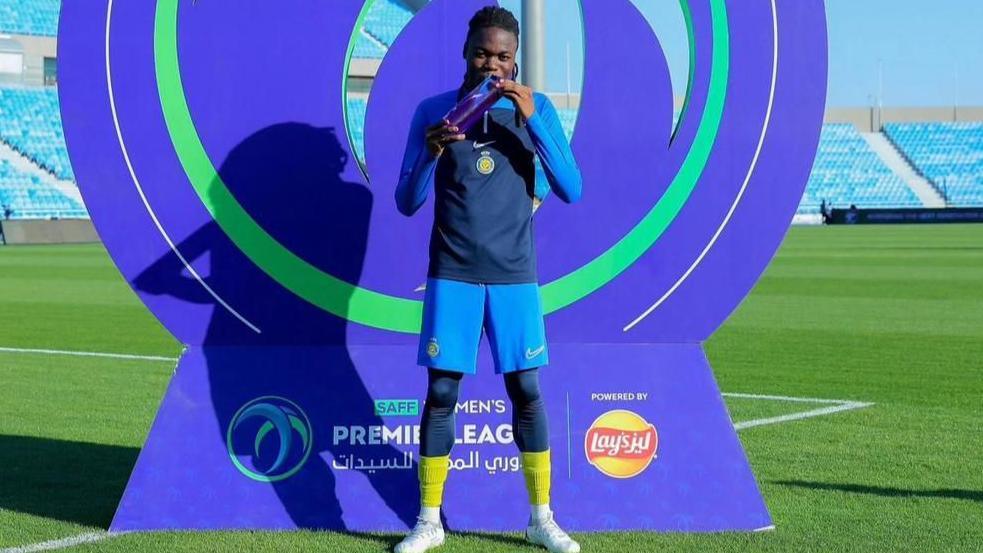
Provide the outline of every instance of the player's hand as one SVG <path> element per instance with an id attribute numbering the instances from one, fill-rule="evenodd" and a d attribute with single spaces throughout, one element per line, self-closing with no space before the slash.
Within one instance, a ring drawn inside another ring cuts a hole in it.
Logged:
<path id="1" fill-rule="evenodd" d="M 508 98 L 515 104 L 516 108 L 524 118 L 528 120 L 535 113 L 535 108 L 532 88 L 520 84 L 511 80 L 500 80 L 495 85 L 502 90 L 504 96 Z"/>
<path id="2" fill-rule="evenodd" d="M 465 135 L 459 132 L 459 129 L 455 126 L 451 126 L 447 120 L 445 119 L 427 128 L 425 138 L 427 148 L 433 157 L 439 157 L 447 144 L 465 139 Z"/>

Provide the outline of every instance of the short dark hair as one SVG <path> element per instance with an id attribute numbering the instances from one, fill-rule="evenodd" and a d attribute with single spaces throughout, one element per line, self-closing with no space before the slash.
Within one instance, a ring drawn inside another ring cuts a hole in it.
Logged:
<path id="1" fill-rule="evenodd" d="M 466 43 L 470 40 L 473 34 L 482 29 L 492 27 L 500 28 L 515 35 L 518 42 L 520 31 L 518 21 L 510 11 L 504 8 L 496 6 L 487 6 L 477 11 L 470 20 Z"/>

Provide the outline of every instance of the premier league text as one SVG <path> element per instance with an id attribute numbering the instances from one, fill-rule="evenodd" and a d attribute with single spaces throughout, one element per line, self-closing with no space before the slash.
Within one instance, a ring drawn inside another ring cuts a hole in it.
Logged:
<path id="1" fill-rule="evenodd" d="M 403 425 L 390 427 L 383 425 L 367 425 L 333 426 L 332 439 L 334 445 L 345 444 L 352 445 L 419 444 L 420 425 Z M 495 425 L 463 424 L 455 440 L 456 444 L 511 444 L 513 440 L 513 430 L 511 424 L 501 424 Z"/>

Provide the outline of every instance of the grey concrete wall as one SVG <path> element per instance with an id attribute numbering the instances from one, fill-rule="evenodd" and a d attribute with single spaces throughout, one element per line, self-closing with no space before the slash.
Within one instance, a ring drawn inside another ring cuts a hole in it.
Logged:
<path id="1" fill-rule="evenodd" d="M 45 37 L 29 35 L 12 35 L 13 39 L 19 41 L 23 47 L 25 55 L 41 57 L 56 57 L 57 53 L 57 41 L 55 37 Z"/>
<path id="2" fill-rule="evenodd" d="M 358 78 L 369 79 L 374 78 L 381 64 L 381 60 L 357 58 L 352 58 L 349 68 L 349 78 Z"/>
<path id="3" fill-rule="evenodd" d="M 51 244 L 100 242 L 90 219 L 61 219 L 59 220 L 8 220 L 0 221 L 0 224 L 7 244 Z"/>
<path id="4" fill-rule="evenodd" d="M 9 35 L 11 39 L 16 41 L 23 47 L 24 63 L 24 71 L 20 79 L 23 83 L 31 85 L 39 85 L 43 84 L 44 57 L 57 58 L 57 41 L 55 37 L 45 37 L 29 35 Z"/>
<path id="5" fill-rule="evenodd" d="M 902 108 L 883 108 L 883 123 L 896 122 L 960 122 L 983 121 L 983 107 L 975 106 L 960 107 Z"/>
<path id="6" fill-rule="evenodd" d="M 830 108 L 826 110 L 824 121 L 828 123 L 852 123 L 862 132 L 872 132 L 879 131 L 884 123 L 905 122 L 983 122 L 983 106 L 968 106 L 954 108 L 950 107 L 886 107 L 882 110 L 867 107 L 845 108 Z"/>
<path id="7" fill-rule="evenodd" d="M 824 119 L 824 123 L 850 123 L 857 127 L 860 132 L 872 132 L 874 111 L 869 108 L 828 108 L 825 113 Z"/>

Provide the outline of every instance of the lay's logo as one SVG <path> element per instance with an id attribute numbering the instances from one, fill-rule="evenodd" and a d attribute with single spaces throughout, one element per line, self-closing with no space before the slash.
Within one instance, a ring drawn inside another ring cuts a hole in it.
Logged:
<path id="1" fill-rule="evenodd" d="M 655 456 L 658 445 L 658 436 L 655 427 L 638 414 L 627 410 L 612 410 L 601 415 L 592 424 L 585 436 L 585 451 L 588 461 L 605 475 L 617 478 L 631 478 L 645 470 Z"/>

